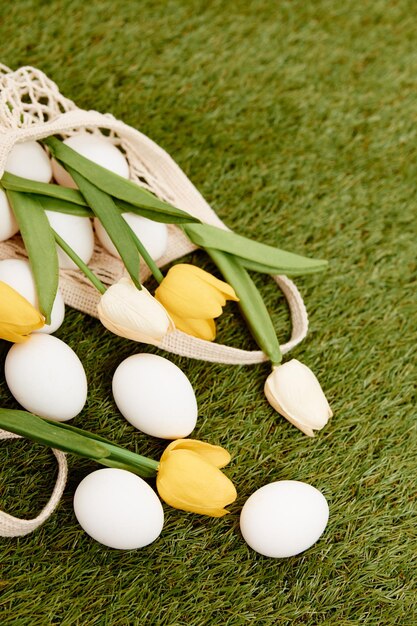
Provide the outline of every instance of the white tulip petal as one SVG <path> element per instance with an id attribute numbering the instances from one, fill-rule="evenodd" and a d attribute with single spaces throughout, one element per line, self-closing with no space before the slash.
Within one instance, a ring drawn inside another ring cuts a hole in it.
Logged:
<path id="1" fill-rule="evenodd" d="M 297 360 L 294 359 L 286 363 L 275 367 L 265 383 L 265 394 L 270 404 L 281 414 L 304 433 L 309 436 L 314 436 L 314 430 L 319 430 L 325 426 L 332 415 L 332 411 L 317 379 L 309 368 Z"/>
<path id="2" fill-rule="evenodd" d="M 102 297 L 98 306 L 99 317 L 104 326 L 116 335 L 137 341 L 158 346 L 166 334 L 173 331 L 175 327 L 171 319 L 164 308 L 149 292 L 144 286 L 141 290 L 136 288 L 131 280 L 123 277 L 119 282 L 111 286 Z"/>

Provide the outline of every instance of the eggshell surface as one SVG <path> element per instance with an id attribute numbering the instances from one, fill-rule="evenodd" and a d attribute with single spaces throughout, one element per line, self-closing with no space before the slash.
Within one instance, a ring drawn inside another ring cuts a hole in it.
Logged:
<path id="1" fill-rule="evenodd" d="M 12 210 L 10 206 L 5 192 L 0 188 L 0 242 L 8 239 L 18 232 L 19 227 L 15 218 Z"/>
<path id="2" fill-rule="evenodd" d="M 61 212 L 51 211 L 45 211 L 49 222 L 52 227 L 58 234 L 81 259 L 84 263 L 88 264 L 93 254 L 94 248 L 94 235 L 91 220 L 87 217 L 66 214 Z M 70 269 L 78 269 L 78 267 L 62 249 L 57 245 L 59 264 L 61 268 Z"/>
<path id="3" fill-rule="evenodd" d="M 123 154 L 110 140 L 105 137 L 100 137 L 83 132 L 76 134 L 65 139 L 63 143 L 67 145 L 81 155 L 99 165 L 125 178 L 129 178 L 129 166 L 126 159 Z M 53 159 L 52 164 L 53 174 L 54 178 L 60 185 L 73 188 L 77 188 L 77 186 L 72 178 L 61 165 Z"/>
<path id="4" fill-rule="evenodd" d="M 31 303 L 34 307 L 38 309 L 38 302 L 35 284 L 32 272 L 28 262 L 20 259 L 5 259 L 0 262 L 0 280 L 6 283 L 18 292 Z M 51 314 L 51 323 L 34 332 L 49 334 L 55 332 L 61 325 L 64 319 L 65 313 L 65 307 L 63 298 L 59 290 L 56 295 Z"/>
<path id="5" fill-rule="evenodd" d="M 48 183 L 52 177 L 52 169 L 50 160 L 46 152 L 37 141 L 29 141 L 15 144 L 9 153 L 6 163 L 5 170 L 17 176 L 40 182 Z"/>
<path id="6" fill-rule="evenodd" d="M 58 421 L 67 421 L 76 416 L 82 409 L 86 401 L 87 393 L 87 382 L 85 372 L 80 360 L 73 350 L 61 340 L 53 336 L 44 334 L 32 334 L 25 342 L 13 345 L 6 356 L 5 365 L 5 376 L 8 387 L 15 398 L 26 410 L 40 416 Z"/>
<path id="7" fill-rule="evenodd" d="M 160 500 L 150 486 L 141 478 L 128 471 L 110 468 L 95 471 L 84 478 L 77 488 L 74 497 L 74 511 L 79 523 L 86 533 L 102 544 L 111 548 L 122 549 L 135 549 L 143 547 L 153 542 L 161 533 L 164 522 L 164 514 Z"/>
<path id="8" fill-rule="evenodd" d="M 296 555 L 312 546 L 319 538 L 323 532 L 328 522 L 329 512 L 327 501 L 320 491 L 308 484 L 298 481 L 286 480 L 271 483 L 260 488 L 249 497 L 242 509 L 240 519 L 240 526 L 243 537 L 251 548 L 261 554 L 269 557 L 282 558 Z"/>
<path id="9" fill-rule="evenodd" d="M 197 403 L 193 389 L 187 377 L 175 364 L 160 356 L 149 354 L 136 354 L 123 361 L 115 371 L 112 384 L 114 400 L 122 415 L 134 426 L 148 435 L 166 439 L 174 439 L 186 437 L 191 433 L 196 424 L 198 412 Z"/>
<path id="10" fill-rule="evenodd" d="M 156 260 L 163 256 L 167 248 L 168 236 L 168 230 L 166 224 L 153 221 L 133 213 L 123 213 L 122 216 L 137 236 L 152 258 Z M 115 257 L 120 258 L 119 253 L 105 230 L 99 220 L 95 217 L 94 222 L 94 227 L 99 241 L 108 252 Z"/>

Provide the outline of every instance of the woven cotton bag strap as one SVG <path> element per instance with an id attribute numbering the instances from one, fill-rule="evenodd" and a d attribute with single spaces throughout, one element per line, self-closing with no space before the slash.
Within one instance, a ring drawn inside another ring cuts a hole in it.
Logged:
<path id="1" fill-rule="evenodd" d="M 52 494 L 48 502 L 38 516 L 32 519 L 21 519 L 8 514 L 0 510 L 0 536 L 7 537 L 13 537 L 22 536 L 30 533 L 37 529 L 53 512 L 61 499 L 65 486 L 67 478 L 67 463 L 65 454 L 58 450 L 52 449 L 58 463 L 58 474 Z M 15 439 L 21 437 L 0 429 L 0 440 Z"/>

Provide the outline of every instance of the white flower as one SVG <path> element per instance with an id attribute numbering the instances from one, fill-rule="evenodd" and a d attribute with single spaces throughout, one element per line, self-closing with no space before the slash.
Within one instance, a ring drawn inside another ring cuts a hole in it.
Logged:
<path id="1" fill-rule="evenodd" d="M 316 377 L 309 368 L 294 358 L 285 364 L 274 367 L 272 372 L 266 381 L 264 391 L 267 399 L 271 406 L 305 434 L 314 437 L 314 430 L 319 430 L 323 428 L 333 414 L 326 398 Z"/>
<path id="2" fill-rule="evenodd" d="M 149 292 L 144 286 L 141 290 L 136 288 L 130 278 L 122 278 L 104 293 L 98 305 L 99 318 L 105 327 L 116 335 L 137 341 L 158 346 L 166 334 L 175 330 L 175 326 L 164 308 Z"/>

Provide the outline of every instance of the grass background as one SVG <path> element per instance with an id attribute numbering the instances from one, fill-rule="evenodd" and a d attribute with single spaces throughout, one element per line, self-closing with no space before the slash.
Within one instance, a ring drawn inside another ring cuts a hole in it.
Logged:
<path id="1" fill-rule="evenodd" d="M 203 625 L 413 625 L 416 621 L 415 547 L 416 435 L 413 412 L 415 406 L 416 280 L 416 81 L 417 69 L 415 5 L 412 1 L 355 0 L 350 2 L 238 0 L 234 2 L 184 0 L 125 2 L 111 0 L 42 2 L 19 0 L 0 4 L 0 61 L 14 68 L 29 64 L 41 68 L 81 107 L 110 112 L 149 135 L 172 155 L 228 225 L 241 233 L 294 251 L 331 260 L 329 273 L 297 280 L 310 313 L 310 335 L 292 354 L 315 370 L 333 406 L 335 418 L 313 441 L 307 438 L 275 413 L 263 399 L 262 387 L 269 368 L 219 366 L 169 356 L 187 373 L 196 391 L 201 416 L 193 436 L 226 446 L 234 457 L 227 474 L 237 483 L 239 497 L 230 516 L 216 521 L 166 508 L 166 526 L 158 541 L 140 551 L 114 552 L 92 541 L 77 525 L 71 506 L 76 485 L 96 465 L 70 456 L 70 477 L 63 501 L 54 516 L 34 535 L 1 541 L 0 607 L 2 625 Z M 264 484 L 281 478 L 307 481 L 322 490 L 330 504 L 329 526 L 320 541 L 303 555 L 275 561 L 256 554 L 247 547 L 239 533 L 239 510 L 249 495 Z M 111 397 L 111 375 L 121 359 L 148 348 L 111 336 L 94 320 L 70 309 L 58 335 L 74 348 L 86 366 L 90 387 L 87 406 L 74 422 L 157 458 L 164 443 L 137 433 L 119 416 Z M 1 443 L 1 507 L 19 516 L 34 516 L 48 499 L 55 467 L 51 452 L 28 442 Z M 265 277 L 258 280 L 283 342 L 290 331 L 285 303 Z M 242 322 L 230 306 L 221 324 L 219 339 L 244 347 L 253 346 Z M 15 407 L 1 374 L 1 405 Z M 203 255 L 196 254 L 192 260 L 211 269 Z M 2 362 L 9 346 L 0 345 Z"/>

